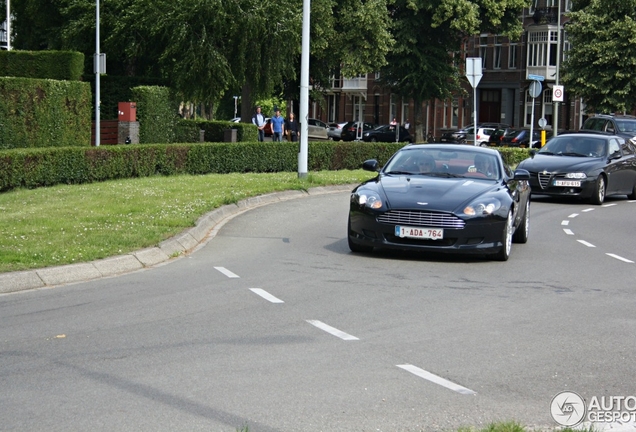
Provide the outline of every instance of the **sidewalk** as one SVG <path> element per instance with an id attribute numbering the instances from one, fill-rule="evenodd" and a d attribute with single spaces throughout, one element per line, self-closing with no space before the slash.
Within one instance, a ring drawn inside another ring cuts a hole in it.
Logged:
<path id="1" fill-rule="evenodd" d="M 340 185 L 334 186 L 312 188 L 307 191 L 288 191 L 273 193 L 246 199 L 234 204 L 226 205 L 210 212 L 198 219 L 194 227 L 188 229 L 170 239 L 161 242 L 158 246 L 141 250 L 134 252 L 91 262 L 0 274 L 0 294 L 9 293 L 26 290 L 51 287 L 128 273 L 157 265 L 192 252 L 214 237 L 223 225 L 234 217 L 253 208 L 273 203 L 316 195 L 351 191 L 354 185 Z"/>

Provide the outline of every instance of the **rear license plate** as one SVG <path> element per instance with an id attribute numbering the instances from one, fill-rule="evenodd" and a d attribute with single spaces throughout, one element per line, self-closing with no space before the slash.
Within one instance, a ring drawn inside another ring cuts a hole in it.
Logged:
<path id="1" fill-rule="evenodd" d="M 554 186 L 571 187 L 579 187 L 581 186 L 581 182 L 579 181 L 565 180 L 555 180 L 554 182 Z"/>
<path id="2" fill-rule="evenodd" d="M 395 236 L 402 238 L 408 238 L 425 239 L 434 240 L 443 239 L 443 229 L 430 228 L 426 228 L 403 226 L 395 226 Z"/>

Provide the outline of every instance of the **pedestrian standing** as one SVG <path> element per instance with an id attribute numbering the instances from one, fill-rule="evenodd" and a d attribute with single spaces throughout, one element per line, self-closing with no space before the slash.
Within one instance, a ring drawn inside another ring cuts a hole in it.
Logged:
<path id="1" fill-rule="evenodd" d="M 281 116 L 280 109 L 276 107 L 275 112 L 275 116 L 271 118 L 271 123 L 273 135 L 273 141 L 281 142 L 284 134 L 285 126 L 285 119 Z"/>
<path id="2" fill-rule="evenodd" d="M 289 118 L 285 123 L 285 129 L 289 134 L 289 141 L 294 142 L 298 141 L 299 133 L 299 123 L 295 120 L 295 116 L 293 112 L 290 112 Z"/>
<path id="3" fill-rule="evenodd" d="M 264 139 L 265 135 L 264 130 L 266 123 L 265 118 L 261 112 L 261 106 L 257 106 L 256 111 L 252 118 L 252 123 L 257 126 L 258 130 L 258 141 L 260 142 L 264 141 Z"/>

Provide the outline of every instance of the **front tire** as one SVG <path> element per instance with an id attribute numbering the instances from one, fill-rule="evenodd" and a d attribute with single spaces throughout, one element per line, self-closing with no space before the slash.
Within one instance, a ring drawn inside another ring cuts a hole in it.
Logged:
<path id="1" fill-rule="evenodd" d="M 512 216 L 512 212 L 509 212 L 503 231 L 502 244 L 501 250 L 494 255 L 494 259 L 498 261 L 507 261 L 510 255 L 512 244 L 512 233 L 513 225 Z"/>
<path id="2" fill-rule="evenodd" d="M 605 179 L 603 175 L 599 175 L 596 181 L 593 196 L 592 194 L 591 200 L 592 204 L 599 205 L 603 204 L 606 190 L 606 186 Z"/>
<path id="3" fill-rule="evenodd" d="M 636 199 L 636 182 L 634 185 L 631 193 L 627 195 L 628 199 L 632 200 Z"/>
<path id="4" fill-rule="evenodd" d="M 530 221 L 529 221 L 530 199 L 526 203 L 523 219 L 521 223 L 515 231 L 512 239 L 514 243 L 519 243 L 523 244 L 527 243 L 528 238 L 529 234 Z"/>

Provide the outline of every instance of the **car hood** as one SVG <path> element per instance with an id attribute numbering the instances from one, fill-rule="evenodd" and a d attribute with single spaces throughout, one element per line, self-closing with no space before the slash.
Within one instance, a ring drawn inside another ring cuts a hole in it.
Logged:
<path id="1" fill-rule="evenodd" d="M 519 164 L 517 168 L 525 169 L 532 172 L 548 171 L 549 172 L 559 172 L 564 171 L 568 172 L 575 171 L 586 171 L 603 165 L 605 158 L 575 157 L 571 156 L 543 155 L 537 154 L 533 157 L 526 159 Z"/>
<path id="2" fill-rule="evenodd" d="M 459 178 L 444 178 L 421 175 L 410 176 L 404 175 L 399 176 L 385 175 L 380 178 L 380 186 L 386 197 L 389 208 L 447 211 L 455 211 L 476 197 L 489 191 L 497 189 L 498 183 L 493 180 L 486 180 Z"/>

